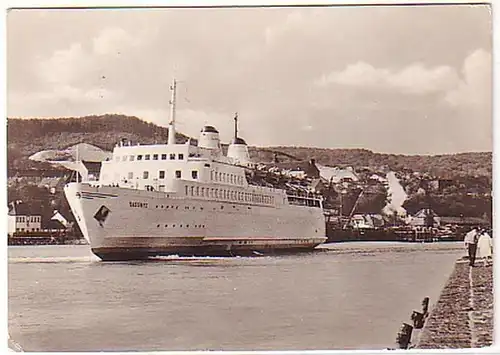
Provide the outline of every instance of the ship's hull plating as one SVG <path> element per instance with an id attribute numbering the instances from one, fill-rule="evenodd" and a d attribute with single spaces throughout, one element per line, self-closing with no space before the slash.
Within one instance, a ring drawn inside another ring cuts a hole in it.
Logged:
<path id="1" fill-rule="evenodd" d="M 320 208 L 288 205 L 276 207 L 252 205 L 226 201 L 218 201 L 179 197 L 172 193 L 128 189 L 116 187 L 94 187 L 84 183 L 70 183 L 65 188 L 65 193 L 82 233 L 89 243 L 94 254 L 104 260 L 130 260 L 162 255 L 191 255 L 195 256 L 220 255 L 253 255 L 295 252 L 311 250 L 326 241 L 324 216 Z"/>

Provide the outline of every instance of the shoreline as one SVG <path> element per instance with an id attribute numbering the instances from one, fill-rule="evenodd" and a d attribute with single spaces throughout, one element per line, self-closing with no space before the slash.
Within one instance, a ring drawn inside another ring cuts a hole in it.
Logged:
<path id="1" fill-rule="evenodd" d="M 454 269 L 440 295 L 438 300 L 433 306 L 423 329 L 419 332 L 414 348 L 419 349 L 446 349 L 469 348 L 478 348 L 491 346 L 493 342 L 493 265 L 485 266 L 482 259 L 476 260 L 475 267 L 470 267 L 466 258 L 462 258 L 456 261 Z"/>

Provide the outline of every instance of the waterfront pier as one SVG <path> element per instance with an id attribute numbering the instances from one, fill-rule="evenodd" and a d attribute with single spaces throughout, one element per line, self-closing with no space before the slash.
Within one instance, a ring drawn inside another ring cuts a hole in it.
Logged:
<path id="1" fill-rule="evenodd" d="M 479 348 L 492 345 L 493 339 L 493 267 L 484 265 L 482 260 L 478 260 L 475 267 L 470 267 L 467 259 L 457 261 L 454 269 L 437 302 L 434 306 L 418 339 L 414 342 L 416 348 L 423 349 L 475 348 Z"/>

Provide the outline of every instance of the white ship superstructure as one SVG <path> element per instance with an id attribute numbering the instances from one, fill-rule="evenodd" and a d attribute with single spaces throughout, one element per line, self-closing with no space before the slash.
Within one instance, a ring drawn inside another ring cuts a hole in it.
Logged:
<path id="1" fill-rule="evenodd" d="M 99 181 L 70 182 L 65 188 L 65 193 L 82 233 L 89 243 L 94 254 L 105 260 L 122 260 L 142 258 L 158 255 L 216 255 L 258 253 L 311 249 L 326 241 L 324 216 L 321 197 L 311 192 L 305 192 L 301 195 L 289 195 L 285 190 L 250 184 L 247 176 L 253 169 L 245 141 L 238 136 L 236 115 L 234 137 L 228 148 L 227 156 L 223 155 L 217 128 L 206 125 L 201 131 L 197 146 L 192 145 L 189 141 L 184 144 L 175 144 L 175 97 L 176 81 L 172 87 L 171 116 L 167 144 L 140 145 L 122 141 L 114 148 L 112 158 L 102 163 Z"/>

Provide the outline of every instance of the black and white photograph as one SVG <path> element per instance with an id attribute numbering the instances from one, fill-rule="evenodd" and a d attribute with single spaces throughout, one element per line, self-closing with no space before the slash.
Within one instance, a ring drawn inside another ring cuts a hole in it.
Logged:
<path id="1" fill-rule="evenodd" d="M 493 77 L 493 5 L 485 3 L 353 4 L 313 5 L 11 8 L 6 10 L 6 197 L 8 346 L 10 352 L 78 352 L 380 350 L 490 348 L 493 344 Z"/>

